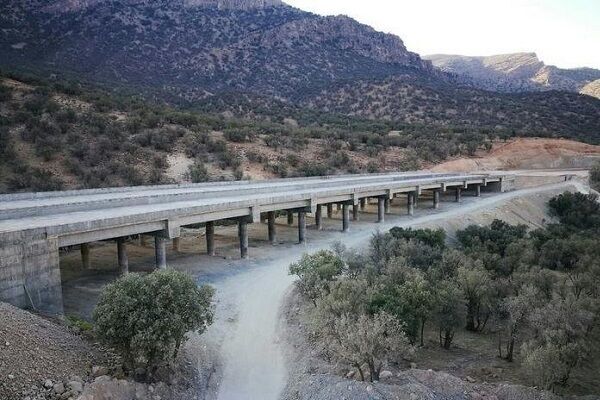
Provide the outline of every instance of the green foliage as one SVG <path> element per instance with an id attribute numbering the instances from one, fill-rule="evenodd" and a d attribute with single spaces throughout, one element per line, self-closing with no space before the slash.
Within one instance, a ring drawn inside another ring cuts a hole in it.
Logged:
<path id="1" fill-rule="evenodd" d="M 194 331 L 202 332 L 212 323 L 213 311 L 211 302 L 214 290 L 209 286 L 198 287 L 194 281 L 185 274 L 171 270 L 162 270 L 147 275 L 129 274 L 109 285 L 103 290 L 93 315 L 96 333 L 103 341 L 117 349 L 124 358 L 126 366 L 131 369 L 140 366 L 145 367 L 150 377 L 157 367 L 169 364 L 176 356 L 187 332 Z"/>
<path id="2" fill-rule="evenodd" d="M 189 172 L 190 180 L 194 183 L 199 183 L 206 182 L 210 181 L 210 176 L 208 170 L 202 161 L 195 161 L 189 168 L 188 174 Z"/>
<path id="3" fill-rule="evenodd" d="M 550 200 L 549 205 L 550 210 L 553 215 L 559 218 L 561 224 L 578 229 L 600 229 L 600 204 L 596 195 L 592 194 L 588 194 L 565 192 Z"/>
<path id="4" fill-rule="evenodd" d="M 590 171 L 590 183 L 591 187 L 598 191 L 600 190 L 600 161 L 595 163 L 592 167 Z"/>
<path id="5" fill-rule="evenodd" d="M 463 323 L 466 315 L 466 311 L 464 299 L 464 293 L 456 282 L 449 280 L 445 280 L 438 283 L 432 291 L 435 297 L 432 309 L 432 317 L 438 329 L 440 346 L 447 350 L 450 348 L 456 332 Z"/>
<path id="6" fill-rule="evenodd" d="M 393 228 L 389 233 L 377 233 L 372 236 L 367 250 L 358 251 L 336 244 L 334 250 L 314 257 L 306 256 L 302 269 L 293 265 L 301 279 L 297 285 L 312 305 L 307 311 L 314 342 L 329 359 L 357 369 L 362 379 L 378 376 L 379 366 L 400 361 L 393 348 L 405 354 L 411 353 L 414 343 L 427 347 L 423 332 L 428 327 L 438 334 L 440 348 L 450 349 L 456 336 L 465 330 L 481 335 L 481 340 L 497 337 L 498 356 L 508 362 L 520 360 L 533 385 L 562 392 L 593 351 L 595 357 L 600 346 L 597 333 L 600 311 L 600 239 L 594 219 L 597 211 L 594 197 L 567 194 L 556 197 L 550 202 L 561 222 L 529 233 L 525 226 L 495 221 L 488 227 L 470 226 L 458 233 L 460 248 L 446 248 L 444 231 Z M 397 331 L 403 341 L 390 345 L 385 334 L 381 333 L 380 343 L 363 331 L 365 325 L 372 324 L 377 330 L 383 325 L 375 320 L 380 317 L 393 324 L 389 329 Z"/>
<path id="7" fill-rule="evenodd" d="M 322 291 L 328 292 L 331 282 L 343 272 L 344 266 L 344 262 L 332 252 L 323 250 L 312 255 L 304 254 L 299 262 L 291 264 L 289 269 L 290 275 L 295 275 L 299 278 L 297 284 L 302 294 L 312 301 L 315 301 Z"/>
<path id="8" fill-rule="evenodd" d="M 421 242 L 429 246 L 436 247 L 445 247 L 446 232 L 442 229 L 438 229 L 434 230 L 430 229 L 420 229 L 414 230 L 411 228 L 407 228 L 395 227 L 390 230 L 390 233 L 394 238 L 399 239 L 411 240 L 413 239 Z"/>
<path id="9" fill-rule="evenodd" d="M 514 226 L 499 220 L 494 220 L 489 227 L 483 227 L 472 225 L 465 229 L 457 232 L 457 238 L 464 248 L 475 251 L 483 249 L 490 253 L 503 257 L 508 246 L 516 240 L 524 238 L 527 232 L 527 227 L 523 225 Z"/>

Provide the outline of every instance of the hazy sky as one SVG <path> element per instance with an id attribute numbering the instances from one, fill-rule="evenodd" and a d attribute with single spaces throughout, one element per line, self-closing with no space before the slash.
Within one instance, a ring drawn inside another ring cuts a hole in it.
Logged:
<path id="1" fill-rule="evenodd" d="M 600 0 L 283 0 L 288 4 L 309 11 L 325 15 L 343 14 L 348 15 L 381 31 L 397 34 L 403 39 L 408 49 L 422 55 L 438 53 L 470 55 L 487 55 L 529 51 L 535 51 L 544 62 L 562 67 L 589 67 L 600 68 Z"/>

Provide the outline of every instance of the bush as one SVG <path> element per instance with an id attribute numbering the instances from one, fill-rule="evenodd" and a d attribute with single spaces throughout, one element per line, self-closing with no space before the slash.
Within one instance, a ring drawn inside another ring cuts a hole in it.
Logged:
<path id="1" fill-rule="evenodd" d="M 330 282 L 342 273 L 344 266 L 344 262 L 332 252 L 323 250 L 312 255 L 304 254 L 299 262 L 291 264 L 289 270 L 291 275 L 296 275 L 299 279 L 297 283 L 301 293 L 306 297 L 314 302 L 316 298 L 320 295 L 322 290 L 328 291 Z"/>
<path id="2" fill-rule="evenodd" d="M 600 189 L 600 161 L 595 163 L 590 172 L 590 184 L 595 190 L 599 191 Z"/>
<path id="3" fill-rule="evenodd" d="M 201 161 L 197 161 L 189 167 L 189 172 L 190 179 L 193 183 L 197 183 L 208 182 L 210 179 L 209 173 L 205 165 Z"/>
<path id="4" fill-rule="evenodd" d="M 147 275 L 130 274 L 107 286 L 102 293 L 93 315 L 96 333 L 104 342 L 118 350 L 123 357 L 126 368 L 133 369 L 139 367 L 145 368 L 148 377 L 152 377 L 157 368 L 169 364 L 174 360 L 187 332 L 194 331 L 202 332 L 212 323 L 213 313 L 211 302 L 214 291 L 210 286 L 198 287 L 192 279 L 183 273 L 171 270 L 160 270 Z"/>

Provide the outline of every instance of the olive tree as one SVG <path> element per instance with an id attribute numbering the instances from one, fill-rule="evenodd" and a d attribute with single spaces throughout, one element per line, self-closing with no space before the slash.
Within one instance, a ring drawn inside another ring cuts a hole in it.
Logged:
<path id="1" fill-rule="evenodd" d="M 447 350 L 451 345 L 455 335 L 456 330 L 462 325 L 465 318 L 466 312 L 464 293 L 455 282 L 448 280 L 439 283 L 435 288 L 435 304 L 432 315 L 435 322 L 438 328 L 440 346 Z"/>
<path id="2" fill-rule="evenodd" d="M 316 305 L 316 300 L 323 290 L 328 291 L 330 283 L 344 271 L 344 261 L 331 251 L 324 250 L 313 254 L 304 254 L 298 262 L 290 265 L 289 272 L 291 275 L 295 275 L 299 278 L 296 283 L 301 293 Z"/>
<path id="3" fill-rule="evenodd" d="M 177 355 L 179 348 L 185 340 L 186 332 L 195 331 L 202 333 L 213 321 L 213 308 L 211 303 L 214 290 L 208 286 L 199 287 L 191 278 L 184 274 L 173 270 L 160 270 L 147 275 L 129 274 L 104 288 L 94 312 L 95 331 L 100 339 L 120 352 L 124 360 L 125 367 L 131 369 L 143 366 L 150 377 L 158 367 L 170 364 Z"/>
<path id="4" fill-rule="evenodd" d="M 354 315 L 346 314 L 333 318 L 331 328 L 326 330 L 324 337 L 326 346 L 333 356 L 340 361 L 348 363 L 358 370 L 361 380 L 365 380 L 364 366 L 368 367 L 368 377 L 369 381 L 379 380 L 379 375 L 384 365 L 393 360 L 412 355 L 413 349 L 404 333 L 402 323 L 396 318 L 385 312 L 381 312 L 373 315 L 367 314 Z"/>

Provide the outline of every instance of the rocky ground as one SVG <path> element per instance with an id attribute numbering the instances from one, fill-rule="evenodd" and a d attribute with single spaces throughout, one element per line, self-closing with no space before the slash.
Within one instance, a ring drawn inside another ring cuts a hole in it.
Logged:
<path id="1" fill-rule="evenodd" d="M 105 365 L 110 359 L 98 345 L 91 343 L 67 327 L 14 307 L 5 303 L 0 303 L 0 399 L 65 399 L 74 398 L 82 392 L 84 382 L 89 379 L 93 366 Z M 103 371 L 95 369 L 96 373 Z"/>

